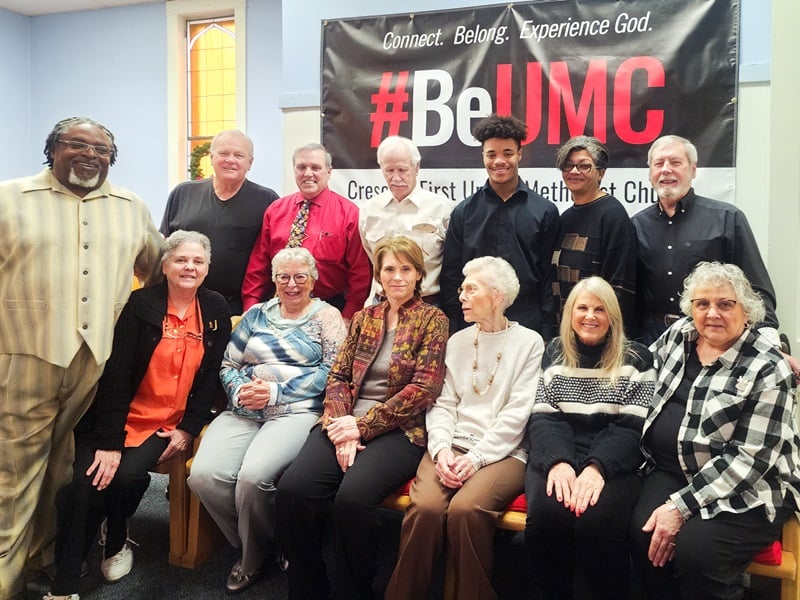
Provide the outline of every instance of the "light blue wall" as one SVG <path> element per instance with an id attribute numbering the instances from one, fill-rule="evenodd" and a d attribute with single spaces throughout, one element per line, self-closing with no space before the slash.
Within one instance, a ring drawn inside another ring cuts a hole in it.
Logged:
<path id="1" fill-rule="evenodd" d="M 31 117 L 29 105 L 31 94 L 30 55 L 29 49 L 31 45 L 30 26 L 30 19 L 0 8 L 0 57 L 0 79 L 2 86 L 0 93 L 0 113 L 4 121 L 4 135 L 8 142 L 0 146 L 0 180 L 23 176 L 29 173 L 32 156 L 32 148 L 29 143 L 31 139 Z M 40 141 L 42 148 L 44 144 L 44 136 Z"/>
<path id="2" fill-rule="evenodd" d="M 167 95 L 165 3 L 154 3 L 117 8 L 58 14 L 28 18 L 0 8 L 0 79 L 3 83 L 0 106 L 6 125 L 4 137 L 17 143 L 1 145 L 0 180 L 33 173 L 41 169 L 43 142 L 56 120 L 76 114 L 87 115 L 106 124 L 115 133 L 121 154 L 110 175 L 113 182 L 136 191 L 147 201 L 156 222 L 160 221 L 167 193 L 166 100 Z M 249 0 L 247 11 L 247 130 L 254 140 L 256 157 L 250 178 L 279 189 L 285 157 L 281 156 L 281 109 L 319 105 L 320 66 L 320 29 L 322 19 L 397 12 L 397 5 L 366 0 Z M 770 72 L 770 0 L 742 0 L 741 80 L 766 80 Z M 406 0 L 402 12 L 481 6 L 486 4 L 464 0 Z"/>
<path id="3" fill-rule="evenodd" d="M 57 14 L 32 18 L 31 71 L 34 87 L 31 99 L 31 119 L 34 144 L 40 151 L 46 136 L 57 121 L 68 116 L 88 116 L 102 123 L 114 133 L 120 156 L 108 175 L 111 181 L 134 191 L 144 198 L 153 209 L 164 196 L 167 178 L 166 159 L 166 19 L 164 6 L 156 3 L 119 8 Z M 37 165 L 42 160 L 36 155 Z"/>

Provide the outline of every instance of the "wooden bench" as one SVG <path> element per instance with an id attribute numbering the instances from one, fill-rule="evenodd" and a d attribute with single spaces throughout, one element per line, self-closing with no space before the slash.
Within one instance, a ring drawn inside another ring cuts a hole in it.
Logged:
<path id="1" fill-rule="evenodd" d="M 749 573 L 781 580 L 781 600 L 800 600 L 800 586 L 798 580 L 798 557 L 800 553 L 800 521 L 793 516 L 783 527 L 782 540 L 759 554 L 747 569 Z M 514 500 L 501 517 L 497 528 L 517 532 L 524 532 L 526 520 L 527 506 L 524 494 Z M 383 508 L 404 511 L 410 502 L 409 492 L 410 482 L 385 499 Z M 456 574 L 448 569 L 445 574 L 444 600 L 453 599 Z M 777 551 L 780 551 L 781 560 L 779 564 L 768 564 L 758 561 L 770 561 Z"/>

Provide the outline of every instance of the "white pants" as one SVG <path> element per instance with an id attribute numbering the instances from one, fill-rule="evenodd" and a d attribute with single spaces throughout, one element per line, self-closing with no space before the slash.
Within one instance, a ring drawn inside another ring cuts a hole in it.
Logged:
<path id="1" fill-rule="evenodd" d="M 274 520 L 274 498 L 278 479 L 300 451 L 311 428 L 320 416 L 313 413 L 288 413 L 261 423 L 225 411 L 213 420 L 205 434 L 192 464 L 188 485 L 196 493 L 231 545 L 242 548 L 242 567 L 246 574 L 260 567 L 270 550 L 275 550 Z"/>

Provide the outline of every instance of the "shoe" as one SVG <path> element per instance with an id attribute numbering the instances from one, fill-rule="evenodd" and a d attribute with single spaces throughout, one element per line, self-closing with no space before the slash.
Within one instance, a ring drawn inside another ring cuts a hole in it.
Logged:
<path id="1" fill-rule="evenodd" d="M 281 572 L 286 572 L 289 567 L 289 562 L 283 553 L 280 552 L 276 554 L 276 562 Z"/>
<path id="2" fill-rule="evenodd" d="M 228 592 L 232 594 L 237 594 L 245 590 L 251 586 L 257 581 L 261 574 L 261 570 L 257 569 L 250 573 L 244 573 L 240 558 L 233 566 L 227 579 L 226 586 Z"/>
<path id="3" fill-rule="evenodd" d="M 48 592 L 47 594 L 42 597 L 42 600 L 80 600 L 79 594 L 59 595 L 54 595 Z"/>
<path id="4" fill-rule="evenodd" d="M 114 555 L 109 558 L 104 558 L 101 564 L 101 571 L 106 581 L 110 583 L 118 581 L 130 573 L 134 562 L 132 550 L 127 540 L 122 549 Z"/>

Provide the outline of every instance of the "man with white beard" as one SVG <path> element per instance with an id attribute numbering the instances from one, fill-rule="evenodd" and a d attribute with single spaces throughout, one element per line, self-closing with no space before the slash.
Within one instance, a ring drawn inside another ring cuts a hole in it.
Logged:
<path id="1" fill-rule="evenodd" d="M 0 495 L 0 599 L 14 598 L 24 591 L 23 571 L 29 557 L 40 557 L 45 564 L 53 559 L 46 555 L 55 533 L 55 492 L 70 480 L 73 457 L 73 429 L 92 401 L 100 375 L 111 350 L 114 325 L 131 290 L 132 273 L 147 283 L 157 273 L 163 240 L 152 221 L 147 207 L 137 195 L 106 182 L 109 167 L 116 161 L 117 149 L 110 131 L 92 119 L 75 117 L 58 122 L 47 138 L 44 150 L 48 167 L 35 176 L 0 182 L 0 266 Z"/>

